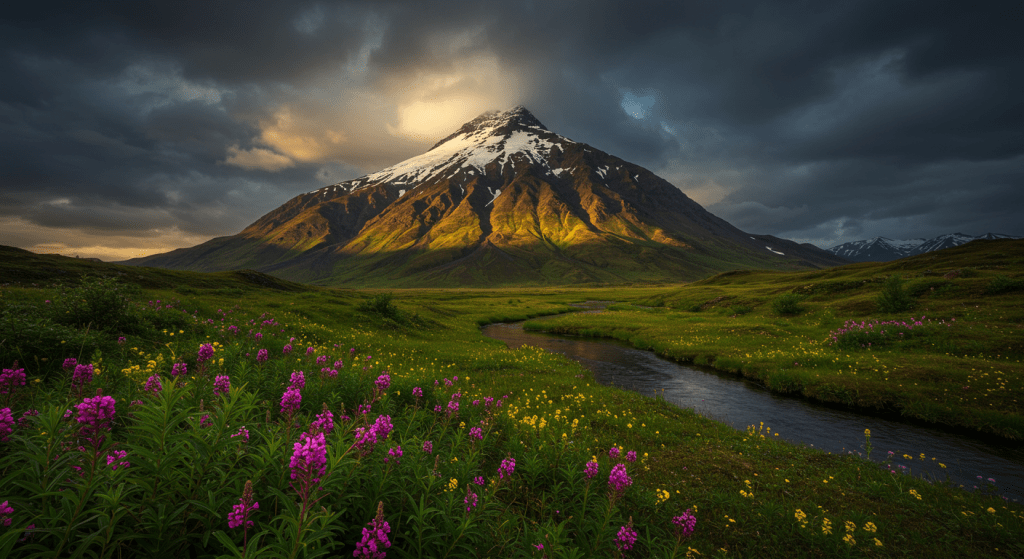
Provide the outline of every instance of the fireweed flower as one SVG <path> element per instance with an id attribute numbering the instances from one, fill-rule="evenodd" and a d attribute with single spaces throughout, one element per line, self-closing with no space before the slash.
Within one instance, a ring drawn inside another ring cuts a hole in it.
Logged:
<path id="1" fill-rule="evenodd" d="M 403 455 L 402 451 L 401 446 L 397 446 L 389 449 L 388 453 L 388 457 L 385 458 L 384 462 L 388 463 L 390 459 L 394 459 L 395 463 L 400 463 L 400 459 Z"/>
<path id="2" fill-rule="evenodd" d="M 313 354 L 315 350 L 314 347 L 310 346 L 307 349 L 306 354 L 307 356 Z"/>
<path id="3" fill-rule="evenodd" d="M 387 415 L 382 415 L 377 418 L 373 427 L 376 431 L 381 439 L 387 439 L 390 433 L 393 429 L 393 425 L 391 421 L 391 417 Z"/>
<path id="4" fill-rule="evenodd" d="M 478 495 L 472 491 L 472 486 L 467 483 L 467 494 L 464 499 L 464 503 L 466 506 L 466 512 L 468 513 L 472 511 L 472 509 L 476 507 L 478 503 Z"/>
<path id="5" fill-rule="evenodd" d="M 304 388 L 305 384 L 305 379 L 303 371 L 295 371 L 291 374 L 290 381 L 290 388 L 300 389 Z"/>
<path id="6" fill-rule="evenodd" d="M 299 389 L 294 387 L 291 387 L 283 393 L 280 404 L 281 406 L 280 412 L 281 414 L 289 417 L 298 411 L 301 403 L 301 393 Z"/>
<path id="7" fill-rule="evenodd" d="M 119 450 L 107 455 L 106 460 L 107 465 L 111 466 L 112 471 L 116 471 L 119 467 L 124 468 L 130 467 L 130 462 L 126 461 L 127 453 L 128 452 Z"/>
<path id="8" fill-rule="evenodd" d="M 158 374 L 153 374 L 148 378 L 144 388 L 145 391 L 157 394 L 162 391 L 162 384 L 160 378 Z"/>
<path id="9" fill-rule="evenodd" d="M 386 373 L 382 374 L 376 379 L 375 384 L 376 388 L 380 391 L 386 391 L 390 386 L 391 382 L 390 375 Z"/>
<path id="10" fill-rule="evenodd" d="M 291 352 L 293 348 L 291 344 L 286 344 L 282 349 L 282 354 L 287 355 Z"/>
<path id="11" fill-rule="evenodd" d="M 620 553 L 631 550 L 636 541 L 638 536 L 637 532 L 633 529 L 632 517 L 630 517 L 627 525 L 621 527 L 617 534 L 615 541 L 616 546 Z"/>
<path id="12" fill-rule="evenodd" d="M 616 447 L 613 446 L 609 451 L 608 453 L 610 458 L 613 459 L 618 459 L 620 455 L 620 450 Z"/>
<path id="13" fill-rule="evenodd" d="M 476 476 L 473 481 L 473 483 L 479 486 L 484 486 L 486 483 L 485 479 L 481 476 Z"/>
<path id="14" fill-rule="evenodd" d="M 80 390 L 90 383 L 92 383 L 94 367 L 90 364 L 82 364 L 80 365 L 76 365 L 72 377 L 72 390 Z"/>
<path id="15" fill-rule="evenodd" d="M 293 453 L 289 465 L 291 469 L 291 480 L 297 480 L 301 483 L 317 483 L 326 472 L 326 449 L 324 433 L 317 433 L 313 435 L 302 433 L 298 442 L 293 444 Z"/>
<path id="16" fill-rule="evenodd" d="M 247 480 L 243 489 L 242 495 L 238 504 L 233 505 L 232 511 L 228 515 L 228 526 L 232 529 L 244 526 L 246 529 L 253 526 L 254 522 L 248 519 L 250 514 L 254 511 L 259 509 L 259 503 L 254 500 L 252 485 L 251 481 Z"/>
<path id="17" fill-rule="evenodd" d="M 227 375 L 219 375 L 215 377 L 213 385 L 213 392 L 216 397 L 222 394 L 228 394 L 230 391 L 230 377 Z"/>
<path id="18" fill-rule="evenodd" d="M 387 536 L 390 531 L 390 526 L 383 518 L 383 505 L 380 501 L 375 518 L 369 523 L 369 529 L 365 528 L 362 529 L 362 539 L 356 544 L 356 548 L 353 553 L 353 557 L 371 559 L 384 559 L 386 555 L 385 549 L 389 548 L 391 544 Z"/>
<path id="19" fill-rule="evenodd" d="M 310 427 L 310 433 L 321 432 L 329 434 L 333 431 L 334 425 L 334 417 L 332 412 L 327 409 L 326 402 L 323 405 L 323 411 L 317 415 Z"/>
<path id="20" fill-rule="evenodd" d="M 419 387 L 414 387 L 412 392 L 414 396 L 415 397 L 419 398 L 423 397 L 423 392 L 421 388 Z"/>
<path id="21" fill-rule="evenodd" d="M 214 347 L 210 344 L 202 344 L 199 349 L 197 353 L 197 362 L 202 363 L 212 358 L 214 354 Z"/>
<path id="22" fill-rule="evenodd" d="M 3 369 L 0 375 L 0 394 L 13 394 L 18 386 L 25 386 L 26 382 L 26 376 L 23 368 L 17 369 Z"/>
<path id="23" fill-rule="evenodd" d="M 469 434 L 470 438 L 474 438 L 478 440 L 483 440 L 483 435 L 481 427 L 474 427 L 470 429 Z"/>
<path id="24" fill-rule="evenodd" d="M 269 358 L 268 351 L 267 349 L 259 349 L 257 353 L 256 359 L 258 363 L 262 363 L 266 362 Z"/>
<path id="25" fill-rule="evenodd" d="M 62 367 L 63 369 L 70 370 L 74 369 L 77 365 L 77 358 L 68 358 L 64 360 Z"/>
<path id="26" fill-rule="evenodd" d="M 589 480 L 596 476 L 598 472 L 599 466 L 596 461 L 589 461 L 585 466 L 584 471 L 586 479 Z"/>
<path id="27" fill-rule="evenodd" d="M 325 365 L 328 359 L 328 355 L 322 355 L 317 357 L 316 361 L 317 365 Z"/>
<path id="28" fill-rule="evenodd" d="M 231 435 L 231 438 L 238 437 L 242 437 L 244 441 L 248 442 L 249 438 L 249 432 L 243 425 L 236 433 Z"/>
<path id="29" fill-rule="evenodd" d="M 432 441 L 427 440 L 423 442 L 422 449 L 424 453 L 431 454 L 433 449 L 432 446 Z M 7 411 L 8 411 L 9 414 L 9 408 Z"/>
<path id="30" fill-rule="evenodd" d="M 176 363 L 172 365 L 171 375 L 172 377 L 179 376 L 183 376 L 187 375 L 187 365 L 184 363 Z"/>
<path id="31" fill-rule="evenodd" d="M 0 408 L 0 442 L 8 442 L 8 436 L 13 432 L 13 428 L 15 421 L 11 410 L 8 406 L 7 408 Z"/>
<path id="32" fill-rule="evenodd" d="M 632 484 L 632 480 L 628 475 L 624 464 L 619 463 L 613 466 L 608 483 L 610 488 L 616 493 L 620 494 L 625 491 L 626 488 Z"/>
<path id="33" fill-rule="evenodd" d="M 680 516 L 675 517 L 671 520 L 676 527 L 675 532 L 677 538 L 686 538 L 694 532 L 696 523 L 696 517 L 691 513 L 692 509 L 688 509 Z"/>
<path id="34" fill-rule="evenodd" d="M 626 460 L 631 463 L 635 462 L 637 458 L 637 456 L 636 452 L 631 450 L 626 453 Z"/>
<path id="35" fill-rule="evenodd" d="M 9 501 L 5 501 L 2 503 L 0 503 L 0 522 L 3 526 L 8 527 L 11 525 L 12 520 L 10 516 L 14 511 L 13 507 L 9 506 Z"/>
<path id="36" fill-rule="evenodd" d="M 503 459 L 499 468 L 499 479 L 503 479 L 507 474 L 510 478 L 515 468 L 515 460 L 510 457 L 509 458 Z"/>
<path id="37" fill-rule="evenodd" d="M 111 396 L 98 395 L 91 398 L 85 398 L 82 403 L 75 406 L 78 413 L 77 422 L 82 425 L 82 435 L 90 439 L 93 445 L 98 447 L 102 440 L 102 433 L 110 429 L 110 424 L 115 414 L 115 407 L 116 401 Z"/>

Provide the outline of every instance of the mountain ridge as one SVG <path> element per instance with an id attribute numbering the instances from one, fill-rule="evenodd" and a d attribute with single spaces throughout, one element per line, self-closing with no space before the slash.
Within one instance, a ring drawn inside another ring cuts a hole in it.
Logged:
<path id="1" fill-rule="evenodd" d="M 895 240 L 884 237 L 876 237 L 871 239 L 854 241 L 834 246 L 825 250 L 842 257 L 857 262 L 868 262 L 875 261 L 884 262 L 966 244 L 974 240 L 1017 239 L 1023 238 L 1006 235 L 989 233 L 977 236 L 965 235 L 959 232 L 937 236 L 931 239 L 923 239 Z"/>
<path id="2" fill-rule="evenodd" d="M 217 238 L 197 246 L 132 260 L 125 263 L 207 271 L 247 267 L 289 279 L 334 285 L 369 286 L 568 284 L 582 282 L 687 281 L 730 269 L 756 267 L 786 269 L 831 266 L 847 262 L 818 248 L 772 237 L 745 233 L 704 209 L 673 185 L 644 168 L 549 130 L 523 106 L 480 114 L 422 154 L 370 174 L 298 195 L 235 235 Z"/>

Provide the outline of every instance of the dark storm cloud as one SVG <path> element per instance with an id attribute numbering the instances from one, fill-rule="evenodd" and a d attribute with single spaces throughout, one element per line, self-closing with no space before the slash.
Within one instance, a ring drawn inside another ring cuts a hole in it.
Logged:
<path id="1" fill-rule="evenodd" d="M 917 237 L 949 232 L 1024 234 L 1018 217 L 1024 207 L 1024 52 L 1019 36 L 1020 9 L 1014 3 L 902 2 L 626 2 L 599 0 L 584 2 L 233 2 L 25 3 L 0 15 L 0 192 L 0 217 L 14 216 L 41 226 L 144 232 L 146 222 L 204 235 L 231 234 L 299 192 L 358 175 L 430 147 L 386 134 L 425 76 L 458 76 L 430 99 L 483 88 L 490 77 L 465 72 L 465 61 L 477 56 L 497 61 L 499 73 L 517 77 L 515 97 L 552 130 L 658 171 L 740 228 L 828 245 L 868 236 Z M 317 111 L 334 111 L 321 125 Z"/>

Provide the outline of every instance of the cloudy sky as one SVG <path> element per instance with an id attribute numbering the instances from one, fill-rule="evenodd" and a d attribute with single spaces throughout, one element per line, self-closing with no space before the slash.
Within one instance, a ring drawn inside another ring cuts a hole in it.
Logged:
<path id="1" fill-rule="evenodd" d="M 189 246 L 238 231 L 295 195 L 383 168 L 421 152 L 482 111 L 524 104 L 551 130 L 640 164 L 672 182 L 708 209 L 746 231 L 772 234 L 825 247 L 879 235 L 894 238 L 929 237 L 949 232 L 1024 234 L 1024 45 L 1019 2 L 875 1 L 566 1 L 250 2 L 246 1 L 134 2 L 23 2 L 0 13 L 0 244 L 115 260 Z"/>

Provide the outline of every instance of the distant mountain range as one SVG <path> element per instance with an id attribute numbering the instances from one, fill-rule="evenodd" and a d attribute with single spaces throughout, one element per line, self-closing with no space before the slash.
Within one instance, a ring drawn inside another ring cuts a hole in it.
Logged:
<path id="1" fill-rule="evenodd" d="M 868 240 L 853 241 L 832 247 L 826 250 L 838 256 L 855 262 L 888 261 L 958 246 L 980 239 L 992 240 L 997 239 L 1019 239 L 1020 237 L 988 233 L 984 235 L 976 236 L 965 235 L 960 233 L 952 233 L 929 239 L 895 240 L 882 237 L 878 237 Z"/>
<path id="2" fill-rule="evenodd" d="M 256 221 L 237 235 L 213 239 L 201 245 L 124 262 L 131 264 L 201 271 L 217 271 L 248 268 L 300 282 L 353 287 L 425 287 L 543 285 L 645 281 L 689 281 L 740 268 L 791 270 L 829 267 L 849 262 L 812 245 L 744 232 L 705 210 L 673 185 L 648 170 L 548 130 L 526 108 L 519 107 L 506 111 L 485 113 L 467 123 L 426 152 L 375 173 L 299 195 Z"/>

